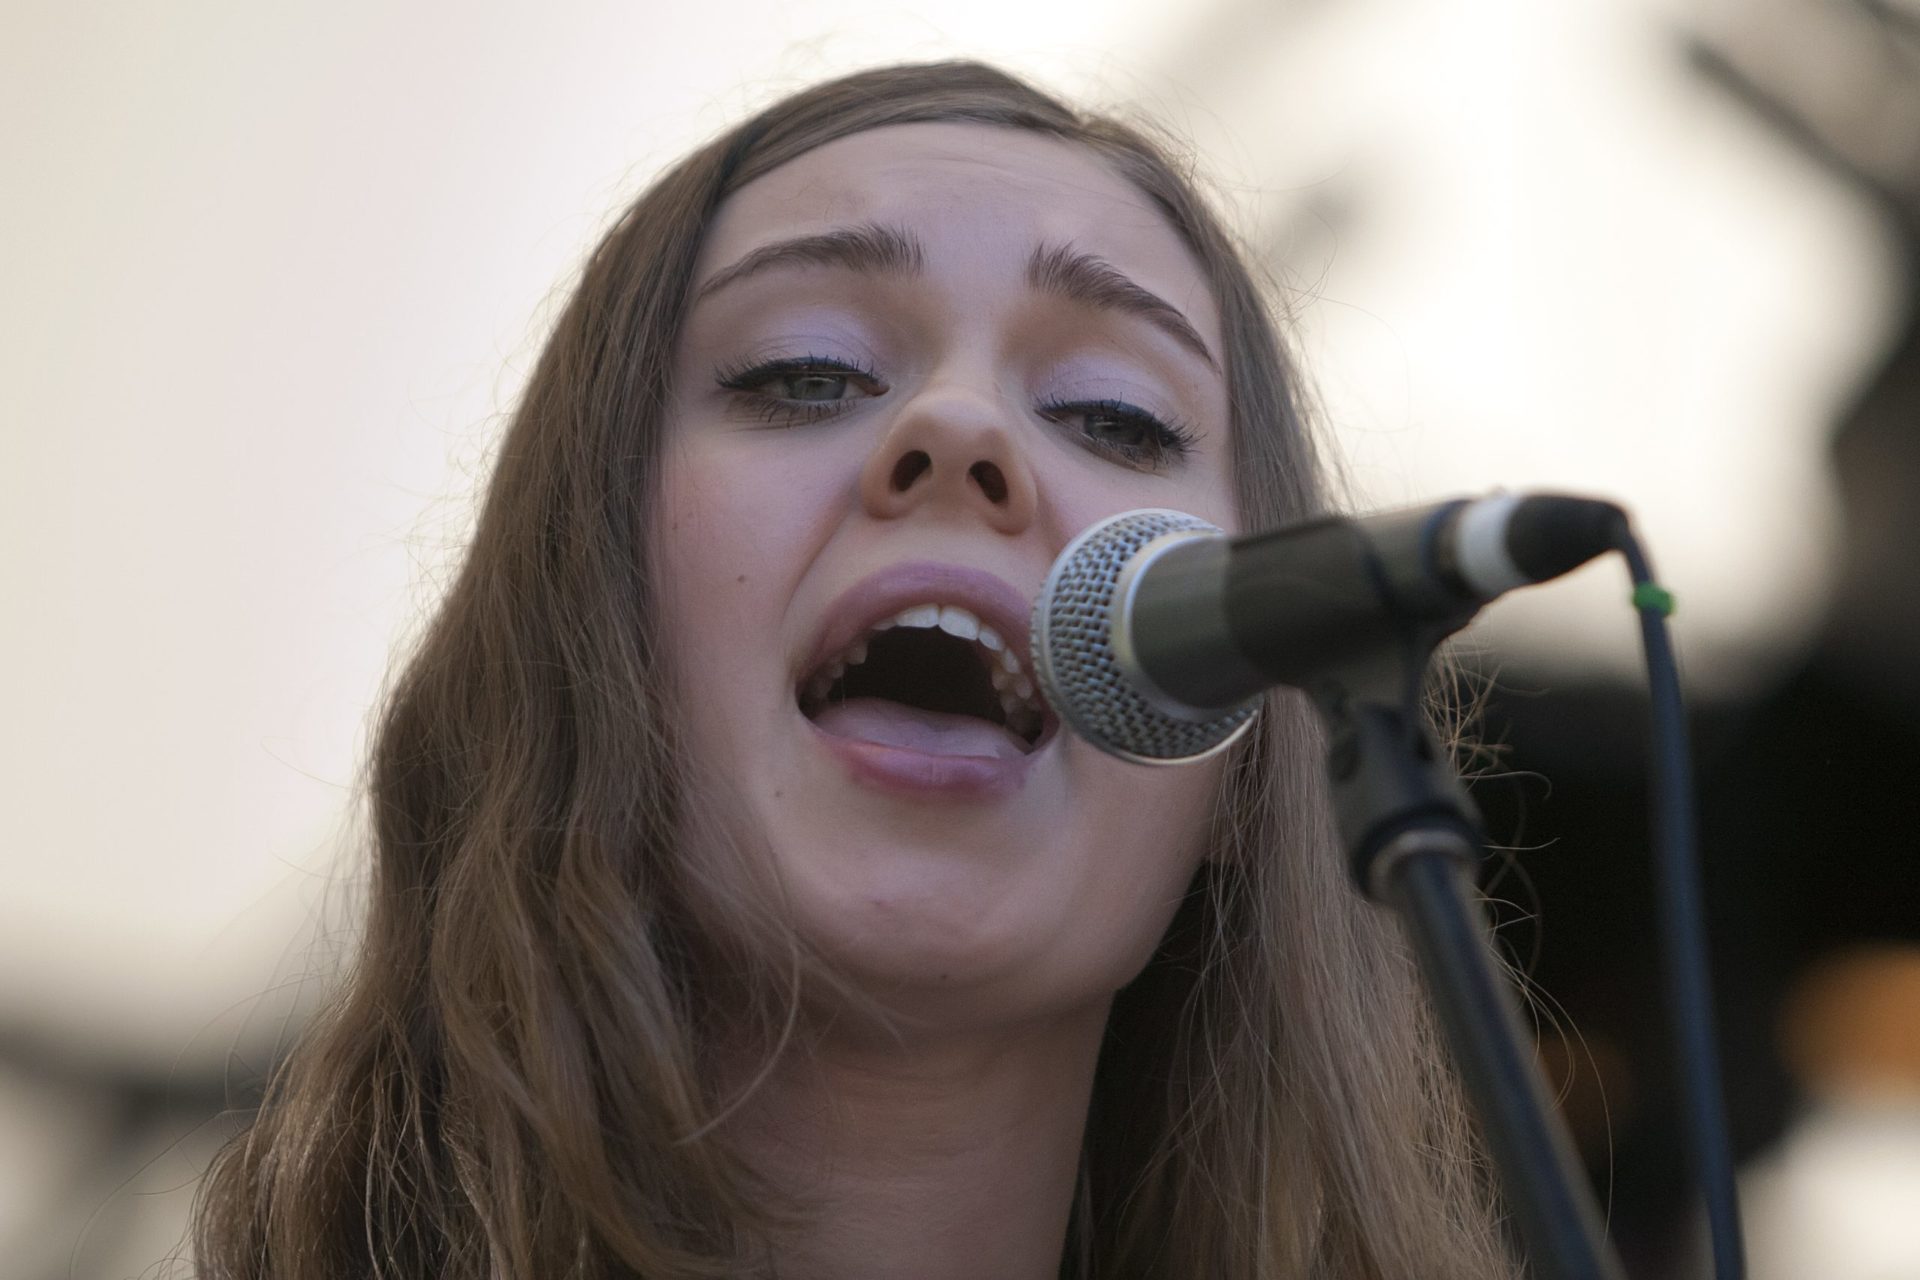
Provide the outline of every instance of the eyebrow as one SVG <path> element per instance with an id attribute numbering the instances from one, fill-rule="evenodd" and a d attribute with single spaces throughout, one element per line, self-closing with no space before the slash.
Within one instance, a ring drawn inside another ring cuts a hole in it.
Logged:
<path id="1" fill-rule="evenodd" d="M 901 273 L 915 276 L 924 269 L 926 254 L 921 241 L 907 229 L 867 223 L 778 241 L 756 248 L 703 283 L 696 293 L 696 303 L 748 277 L 776 267 L 805 266 L 834 267 L 869 274 Z M 1191 351 L 1217 372 L 1219 366 L 1202 338 L 1183 314 L 1169 302 L 1134 282 L 1108 261 L 1065 244 L 1041 244 L 1029 257 L 1025 277 L 1031 288 L 1088 306 L 1142 317 Z"/>
<path id="2" fill-rule="evenodd" d="M 738 281 L 777 266 L 829 266 L 865 273 L 918 273 L 924 268 L 925 252 L 918 239 L 904 230 L 869 223 L 770 243 L 753 250 L 703 283 L 695 299 L 699 301 Z"/>
<path id="3" fill-rule="evenodd" d="M 1218 364 L 1197 331 L 1179 310 L 1162 298 L 1139 285 L 1105 260 L 1067 245 L 1042 245 L 1036 248 L 1027 265 L 1027 281 L 1032 287 L 1094 308 L 1109 309 L 1144 318 L 1204 360 L 1208 366 L 1218 372 Z"/>

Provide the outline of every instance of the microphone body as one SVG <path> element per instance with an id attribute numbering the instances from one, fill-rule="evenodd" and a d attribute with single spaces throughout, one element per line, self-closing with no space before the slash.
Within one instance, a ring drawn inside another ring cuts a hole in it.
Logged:
<path id="1" fill-rule="evenodd" d="M 1175 512 L 1126 512 L 1084 532 L 1058 559 L 1035 609 L 1034 656 L 1044 693 L 1071 726 L 1106 750 L 1134 759 L 1181 762 L 1218 750 L 1243 731 L 1260 694 L 1277 683 L 1305 687 L 1417 637 L 1436 640 L 1465 624 L 1484 603 L 1511 588 L 1556 577 L 1614 545 L 1626 517 L 1611 503 L 1562 495 L 1499 495 L 1363 517 L 1331 517 L 1231 539 L 1206 522 Z M 1060 601 L 1071 599 L 1084 616 L 1076 627 L 1059 626 Z M 1130 702 L 1116 718 L 1111 704 L 1118 697 Z"/>

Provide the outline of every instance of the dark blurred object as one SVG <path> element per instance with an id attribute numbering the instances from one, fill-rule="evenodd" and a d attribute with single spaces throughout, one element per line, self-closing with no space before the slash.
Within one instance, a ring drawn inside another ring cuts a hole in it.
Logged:
<path id="1" fill-rule="evenodd" d="M 1773 1019 L 1791 983 L 1823 957 L 1851 944 L 1920 940 L 1920 892 L 1911 854 L 1920 831 L 1920 469 L 1920 13 L 1892 0 L 1774 0 L 1740 7 L 1740 24 L 1697 38 L 1689 46 L 1696 65 L 1806 156 L 1871 202 L 1889 238 L 1900 294 L 1892 340 L 1836 424 L 1831 453 L 1842 504 L 1842 547 L 1831 605 L 1810 655 L 1772 688 L 1732 715 L 1722 746 L 1704 760 L 1703 828 L 1715 886 L 1724 902 L 1717 941 L 1723 971 L 1760 1000 L 1760 1008 L 1729 1008 L 1727 1018 L 1758 1043 L 1772 1044 Z M 1743 1027 L 1743 1014 L 1766 1022 Z"/>
<path id="2" fill-rule="evenodd" d="M 1807 1099 L 1784 1059 L 1778 1025 L 1789 989 L 1824 958 L 1856 945 L 1920 942 L 1920 554 L 1920 41 L 1920 14 L 1887 1 L 1767 0 L 1727 10 L 1731 26 L 1688 36 L 1687 54 L 1706 80 L 1877 210 L 1896 260 L 1900 313 L 1889 344 L 1836 424 L 1831 451 L 1843 503 L 1843 540 L 1830 609 L 1809 652 L 1772 687 L 1737 705 L 1697 708 L 1703 866 L 1735 1156 L 1748 1160 L 1776 1144 Z M 1542 1061 L 1559 1085 L 1628 1265 L 1638 1277 L 1703 1275 L 1675 1105 L 1671 1047 L 1661 1018 L 1646 821 L 1644 693 L 1600 684 L 1538 693 L 1549 679 L 1506 676 L 1489 701 L 1485 730 L 1524 774 L 1489 777 L 1475 787 L 1495 837 L 1516 845 L 1518 869 L 1494 883 L 1504 935 L 1517 960 L 1564 1011 L 1569 1026 L 1542 1026 Z"/>

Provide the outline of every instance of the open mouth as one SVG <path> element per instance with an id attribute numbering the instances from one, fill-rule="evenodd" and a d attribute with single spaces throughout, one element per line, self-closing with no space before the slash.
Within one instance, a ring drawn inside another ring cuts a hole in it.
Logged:
<path id="1" fill-rule="evenodd" d="M 923 603 L 882 620 L 803 679 L 796 695 L 801 712 L 827 733 L 936 754 L 1004 757 L 1034 752 L 1052 720 L 1019 659 L 1000 636 L 967 609 Z"/>

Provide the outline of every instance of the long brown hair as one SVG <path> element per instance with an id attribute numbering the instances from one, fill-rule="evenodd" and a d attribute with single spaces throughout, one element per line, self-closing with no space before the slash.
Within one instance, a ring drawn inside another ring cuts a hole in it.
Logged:
<path id="1" fill-rule="evenodd" d="M 1320 471 L 1276 326 L 1232 239 L 1162 149 L 1136 128 L 1076 112 L 1008 75 L 974 63 L 874 69 L 781 100 L 678 163 L 645 192 L 591 254 L 503 440 L 470 551 L 431 626 L 388 693 L 369 762 L 372 899 L 351 980 L 276 1073 L 253 1124 L 220 1154 L 203 1185 L 194 1238 L 203 1275 L 220 1280 L 680 1277 L 767 1274 L 767 1231 L 779 1213 L 727 1137 L 705 1064 L 713 1010 L 700 978 L 721 941 L 691 933 L 677 836 L 697 819 L 654 619 L 658 591 L 646 544 L 673 352 L 704 231 L 731 191 L 822 143 L 882 125 L 943 120 L 1026 130 L 1085 147 L 1154 201 L 1210 279 L 1222 316 L 1238 503 L 1248 528 L 1299 518 L 1323 506 Z M 1230 760 L 1212 832 L 1213 850 L 1153 961 L 1115 1001 L 1097 1075 L 1063 1276 L 1461 1280 L 1510 1275 L 1482 1168 L 1396 928 L 1347 886 L 1319 782 L 1317 733 L 1298 698 L 1280 694 Z M 774 1053 L 802 953 L 789 968 L 745 954 L 726 956 Z M 737 936 L 792 927 L 757 897 L 736 891 L 726 909 L 765 914 Z"/>

